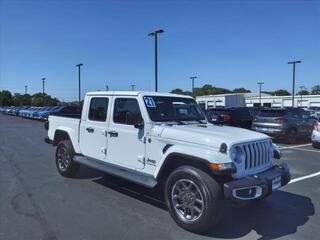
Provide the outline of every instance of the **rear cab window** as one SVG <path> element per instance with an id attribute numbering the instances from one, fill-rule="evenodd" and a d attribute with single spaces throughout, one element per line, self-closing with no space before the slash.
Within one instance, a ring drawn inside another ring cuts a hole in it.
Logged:
<path id="1" fill-rule="evenodd" d="M 109 101 L 108 98 L 92 98 L 90 104 L 89 110 L 88 119 L 92 121 L 105 122 L 107 117 L 108 105 Z"/>

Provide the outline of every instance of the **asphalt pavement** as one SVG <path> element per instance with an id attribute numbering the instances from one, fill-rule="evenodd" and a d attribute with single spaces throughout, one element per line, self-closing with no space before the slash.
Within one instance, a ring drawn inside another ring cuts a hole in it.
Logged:
<path id="1" fill-rule="evenodd" d="M 83 166 L 76 178 L 70 179 L 61 177 L 57 172 L 54 159 L 55 149 L 43 141 L 46 134 L 42 122 L 34 121 L 0 114 L 0 240 L 23 239 L 69 239 L 179 239 L 316 239 L 320 234 L 320 173 L 320 150 L 316 150 L 308 143 L 304 143 L 293 146 L 279 144 L 283 154 L 283 160 L 288 163 L 293 177 L 296 181 L 275 192 L 266 200 L 242 207 L 228 207 L 220 224 L 207 233 L 202 235 L 187 232 L 176 225 L 165 208 L 161 189 L 150 190 L 118 178 L 113 177 Z"/>

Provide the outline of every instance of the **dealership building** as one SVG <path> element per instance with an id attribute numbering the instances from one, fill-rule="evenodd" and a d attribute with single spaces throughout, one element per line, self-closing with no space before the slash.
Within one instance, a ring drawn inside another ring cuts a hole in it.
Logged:
<path id="1" fill-rule="evenodd" d="M 200 96 L 196 97 L 196 100 L 201 107 L 205 109 L 209 108 L 222 107 L 245 107 L 243 106 L 252 107 L 256 107 L 260 106 L 260 97 L 259 93 L 245 93 L 243 94 L 224 94 L 214 95 Z M 261 105 L 265 107 L 278 107 L 276 108 L 285 107 L 292 107 L 292 96 L 274 96 L 267 94 L 261 93 Z M 320 107 L 320 95 L 295 95 L 294 102 L 294 106 L 297 107 L 309 108 L 310 107 Z"/>

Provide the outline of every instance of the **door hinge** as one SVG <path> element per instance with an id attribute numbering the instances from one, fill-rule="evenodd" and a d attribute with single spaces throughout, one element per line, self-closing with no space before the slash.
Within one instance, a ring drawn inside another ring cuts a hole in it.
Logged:
<path id="1" fill-rule="evenodd" d="M 138 157 L 138 162 L 141 162 L 144 166 L 145 164 L 145 157 Z"/>
<path id="2" fill-rule="evenodd" d="M 101 147 L 101 152 L 105 155 L 107 155 L 107 149 L 103 147 L 102 149 Z"/>

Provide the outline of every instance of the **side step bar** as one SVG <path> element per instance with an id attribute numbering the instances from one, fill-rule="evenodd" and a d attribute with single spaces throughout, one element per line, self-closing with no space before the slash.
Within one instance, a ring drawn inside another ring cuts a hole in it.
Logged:
<path id="1" fill-rule="evenodd" d="M 138 172 L 137 171 L 121 167 L 115 165 L 91 158 L 88 158 L 84 156 L 80 155 L 76 155 L 73 159 L 74 161 L 92 168 L 108 173 L 108 174 L 123 178 L 133 182 L 144 186 L 149 188 L 153 188 L 156 186 L 157 182 L 155 178 L 151 175 Z"/>

